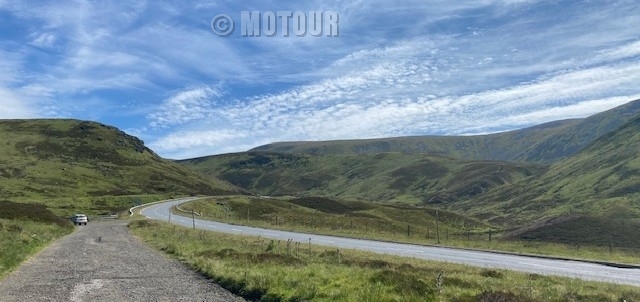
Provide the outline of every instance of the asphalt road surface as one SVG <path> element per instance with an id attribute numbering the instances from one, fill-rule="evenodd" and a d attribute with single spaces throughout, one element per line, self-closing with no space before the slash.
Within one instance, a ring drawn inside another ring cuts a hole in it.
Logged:
<path id="1" fill-rule="evenodd" d="M 14 272 L 0 282 L 0 302 L 25 301 L 69 301 L 73 302 L 86 301 L 244 301 L 217 285 L 207 280 L 177 261 L 169 259 L 162 254 L 151 249 L 129 234 L 125 221 L 90 221 L 87 226 L 79 226 L 75 232 L 59 240 L 25 263 Z"/>
<path id="2" fill-rule="evenodd" d="M 292 239 L 297 242 L 309 243 L 309 239 L 312 244 L 336 247 L 346 249 L 353 249 L 431 260 L 457 263 L 480 267 L 503 269 L 547 275 L 552 275 L 570 277 L 588 280 L 640 286 L 640 269 L 626 269 L 585 262 L 549 259 L 476 251 L 383 242 L 289 232 L 248 227 L 195 219 L 196 228 L 226 233 L 257 236 L 282 240 Z M 169 221 L 169 208 L 197 198 L 188 198 L 159 203 L 143 208 L 140 213 L 150 219 Z M 171 222 L 183 226 L 192 227 L 194 219 L 182 216 L 172 215 Z"/>

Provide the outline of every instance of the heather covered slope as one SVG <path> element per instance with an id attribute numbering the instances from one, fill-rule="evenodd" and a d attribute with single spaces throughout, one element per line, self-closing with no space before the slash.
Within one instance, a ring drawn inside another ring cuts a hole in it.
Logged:
<path id="1" fill-rule="evenodd" d="M 607 245 L 611 241 L 617 246 L 622 245 L 640 247 L 640 193 L 640 115 L 617 130 L 600 138 L 587 148 L 568 159 L 554 165 L 545 173 L 516 184 L 504 186 L 478 197 L 450 205 L 450 209 L 483 219 L 492 223 L 510 226 L 521 226 L 511 235 L 523 238 L 544 238 L 544 240 L 569 241 L 580 238 L 588 242 Z"/>
<path id="2" fill-rule="evenodd" d="M 206 157 L 182 161 L 180 163 L 204 174 L 225 180 L 235 185 L 262 195 L 304 195 L 323 196 L 372 201 L 404 201 L 412 203 L 428 202 L 437 204 L 479 195 L 494 187 L 517 182 L 527 177 L 544 172 L 547 168 L 541 165 L 521 163 L 486 161 L 466 161 L 448 157 L 419 154 L 390 153 L 351 155 L 318 155 L 253 152 Z"/>
<path id="3" fill-rule="evenodd" d="M 43 200 L 60 197 L 88 197 L 145 194 L 214 194 L 232 190 L 233 187 L 224 182 L 212 178 L 204 180 L 201 176 L 170 161 L 161 158 L 145 146 L 142 141 L 115 128 L 97 123 L 73 120 L 1 120 L 0 126 L 0 196 L 5 199 L 30 200 L 34 199 Z"/>

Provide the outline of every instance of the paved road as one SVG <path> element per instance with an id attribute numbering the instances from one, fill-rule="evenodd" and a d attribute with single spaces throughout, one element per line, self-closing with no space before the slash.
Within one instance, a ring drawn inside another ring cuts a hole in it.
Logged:
<path id="1" fill-rule="evenodd" d="M 481 267 L 505 269 L 538 274 L 564 276 L 590 280 L 640 286 L 640 269 L 625 269 L 590 263 L 549 259 L 454 249 L 382 242 L 289 232 L 240 226 L 195 219 L 196 227 L 200 229 L 236 234 L 260 236 L 268 238 L 284 240 L 292 239 L 298 242 L 311 242 L 315 244 L 348 249 L 355 249 L 387 254 L 411 257 L 429 260 L 443 261 L 464 264 Z M 141 210 L 141 214 L 151 219 L 169 221 L 169 209 L 173 206 L 194 199 L 190 199 L 174 200 L 149 206 Z M 172 215 L 170 222 L 189 227 L 193 226 L 193 219 L 185 217 Z"/>
<path id="2" fill-rule="evenodd" d="M 125 222 L 91 222 L 86 226 L 81 226 L 73 233 L 59 240 L 25 263 L 16 271 L 0 282 L 0 302 L 24 301 L 69 301 L 73 302 L 86 301 L 243 301 L 217 285 L 210 282 L 177 261 L 169 259 L 160 253 L 147 247 L 129 234 Z"/>

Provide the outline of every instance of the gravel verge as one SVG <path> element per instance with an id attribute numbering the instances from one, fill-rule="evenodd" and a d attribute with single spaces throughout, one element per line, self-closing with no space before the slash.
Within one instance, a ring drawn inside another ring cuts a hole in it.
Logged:
<path id="1" fill-rule="evenodd" d="M 73 233 L 57 241 L 29 260 L 7 277 L 0 281 L 0 301 L 184 301 L 245 301 L 234 295 L 190 269 L 185 265 L 149 248 L 129 233 L 125 221 L 96 221 L 80 227 Z"/>

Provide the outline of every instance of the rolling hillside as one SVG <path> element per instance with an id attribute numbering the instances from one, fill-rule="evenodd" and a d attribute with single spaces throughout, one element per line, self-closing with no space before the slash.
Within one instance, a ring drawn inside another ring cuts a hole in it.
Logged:
<path id="1" fill-rule="evenodd" d="M 569 149 L 573 155 L 549 165 L 528 164 L 524 162 L 462 160 L 443 155 L 391 152 L 370 154 L 373 150 L 362 152 L 306 152 L 296 149 L 280 152 L 254 151 L 186 160 L 179 163 L 208 175 L 215 176 L 256 193 L 267 195 L 323 196 L 352 200 L 409 202 L 442 208 L 510 231 L 507 236 L 520 239 L 550 241 L 565 243 L 638 248 L 640 244 L 640 174 L 640 114 L 633 118 L 627 117 L 640 103 L 636 102 L 584 120 L 563 121 L 523 130 L 534 141 L 543 136 L 542 142 L 532 143 L 526 154 L 531 150 L 543 150 L 546 155 L 552 154 L 543 146 L 563 146 L 563 153 Z M 614 116 L 623 117 L 625 124 L 596 138 L 591 139 L 595 134 L 604 132 L 620 122 L 612 120 Z M 324 148 L 361 146 L 346 143 L 334 142 Z M 573 152 L 577 141 L 590 141 L 589 145 L 578 151 Z M 376 142 L 376 144 L 394 142 L 401 146 L 407 146 L 402 138 Z M 515 136 L 516 131 L 500 135 Z"/>
<path id="2" fill-rule="evenodd" d="M 619 129 L 598 139 L 587 148 L 572 157 L 553 166 L 543 174 L 519 183 L 498 188 L 482 196 L 451 205 L 451 209 L 492 222 L 524 227 L 518 229 L 511 235 L 523 238 L 542 238 L 564 242 L 569 242 L 576 238 L 584 238 L 591 243 L 608 244 L 611 240 L 617 245 L 640 246 L 640 201 L 640 115 Z"/>
<path id="3" fill-rule="evenodd" d="M 601 136 L 615 130 L 640 113 L 640 99 L 599 114 L 583 119 L 557 121 L 520 130 L 481 136 L 428 136 L 391 138 L 364 140 L 315 142 L 287 142 L 275 143 L 255 148 L 250 151 L 284 152 L 298 154 L 314 154 L 318 155 L 335 154 L 371 154 L 391 152 L 398 152 L 410 154 L 428 153 L 472 160 L 490 160 L 523 161 L 541 163 L 552 163 L 572 155 L 586 147 Z"/>
<path id="4" fill-rule="evenodd" d="M 317 155 L 257 152 L 249 152 L 199 158 L 178 162 L 183 165 L 199 171 L 204 174 L 220 178 L 238 186 L 263 195 L 306 195 L 325 196 L 372 201 L 406 201 L 412 203 L 426 202 L 438 204 L 479 195 L 494 187 L 516 182 L 527 177 L 544 172 L 547 168 L 541 165 L 520 163 L 481 161 L 465 161 L 446 157 L 421 154 L 383 153 L 372 155 Z"/>
<path id="5" fill-rule="evenodd" d="M 203 180 L 201 176 L 170 161 L 161 158 L 145 146 L 142 141 L 115 128 L 97 123 L 73 120 L 1 120 L 0 126 L 0 198 L 12 200 L 35 201 L 51 204 L 54 198 L 86 198 L 95 199 L 101 196 L 118 196 L 148 194 L 178 195 L 183 194 L 215 194 L 235 190 L 231 185 L 215 179 Z"/>

